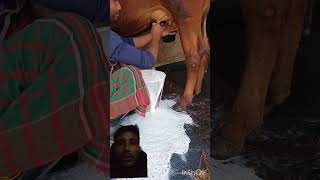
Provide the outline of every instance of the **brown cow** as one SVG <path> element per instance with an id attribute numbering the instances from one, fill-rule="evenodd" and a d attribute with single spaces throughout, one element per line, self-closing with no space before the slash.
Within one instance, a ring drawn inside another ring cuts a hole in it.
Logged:
<path id="1" fill-rule="evenodd" d="M 166 21 L 172 32 L 179 32 L 184 53 L 186 58 L 187 78 L 184 94 L 175 108 L 177 110 L 184 110 L 192 101 L 193 95 L 196 95 L 200 93 L 203 78 L 210 50 L 206 31 L 206 19 L 210 6 L 210 0 L 119 0 L 122 7 L 118 21 L 117 19 L 117 24 L 113 24 L 112 28 L 121 35 L 126 36 L 134 36 L 144 31 L 154 22 Z"/>
<path id="2" fill-rule="evenodd" d="M 263 122 L 263 115 L 274 106 L 281 104 L 290 94 L 291 81 L 294 62 L 297 50 L 303 29 L 305 0 L 242 0 L 242 9 L 246 31 L 246 64 L 240 87 L 232 108 L 222 119 L 223 124 L 221 126 L 217 137 L 213 137 L 211 143 L 211 155 L 216 158 L 223 159 L 237 154 L 240 152 L 249 133 L 258 128 Z"/>

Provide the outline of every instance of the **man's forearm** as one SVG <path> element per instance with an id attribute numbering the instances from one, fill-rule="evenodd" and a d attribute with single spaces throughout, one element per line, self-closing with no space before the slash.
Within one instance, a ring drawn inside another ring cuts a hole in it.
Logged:
<path id="1" fill-rule="evenodd" d="M 133 37 L 133 40 L 136 48 L 140 48 L 139 49 L 144 47 L 152 41 L 152 37 L 151 33 L 149 33 L 147 34 L 135 37 Z"/>
<path id="2" fill-rule="evenodd" d="M 153 55 L 156 60 L 157 58 L 157 57 L 159 49 L 160 36 L 158 37 L 154 37 L 150 43 L 148 45 L 146 49 L 148 51 Z"/>

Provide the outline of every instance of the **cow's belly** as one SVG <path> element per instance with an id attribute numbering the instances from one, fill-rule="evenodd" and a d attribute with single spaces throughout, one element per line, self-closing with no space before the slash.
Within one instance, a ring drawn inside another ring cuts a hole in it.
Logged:
<path id="1" fill-rule="evenodd" d="M 140 1 L 132 0 L 120 0 L 122 7 L 121 11 L 120 16 L 117 22 L 113 27 L 115 31 L 124 36 L 129 36 L 136 35 L 140 33 L 149 27 L 152 22 L 158 22 L 162 20 L 168 20 L 170 23 L 170 29 L 176 29 L 176 24 L 173 19 L 171 12 L 160 3 L 159 0 L 138 0 Z"/>

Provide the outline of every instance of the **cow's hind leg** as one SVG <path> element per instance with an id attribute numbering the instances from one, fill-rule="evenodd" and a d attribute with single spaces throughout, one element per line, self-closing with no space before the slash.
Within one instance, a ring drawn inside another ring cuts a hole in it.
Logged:
<path id="1" fill-rule="evenodd" d="M 223 125 L 219 131 L 218 136 L 212 138 L 211 145 L 211 155 L 216 158 L 226 158 L 238 154 L 241 150 L 244 144 L 246 136 L 261 124 L 262 124 L 265 101 L 273 69 L 277 59 L 280 47 L 279 42 L 281 35 L 281 30 L 286 8 L 286 4 L 291 0 L 276 1 L 266 0 L 255 1 L 257 0 L 243 0 L 242 7 L 246 30 L 246 63 L 244 72 L 238 94 L 233 105 L 232 110 L 223 117 Z"/>
<path id="2" fill-rule="evenodd" d="M 208 38 L 206 28 L 207 13 L 206 13 L 203 15 L 204 19 L 202 23 L 202 36 L 201 47 L 199 47 L 200 51 L 199 51 L 201 58 L 200 66 L 198 74 L 198 76 L 195 88 L 194 95 L 196 95 L 200 94 L 202 86 L 202 84 L 204 76 L 207 66 L 209 58 L 210 52 L 210 47 Z"/>
<path id="3" fill-rule="evenodd" d="M 266 114 L 275 106 L 282 104 L 289 95 L 290 93 L 291 84 L 294 65 L 295 57 L 296 59 L 296 54 L 299 44 L 303 30 L 305 0 L 292 0 L 288 15 L 284 25 L 283 26 L 283 32 L 280 50 L 279 57 L 275 66 L 268 94 L 268 101 L 266 105 L 265 114 Z"/>

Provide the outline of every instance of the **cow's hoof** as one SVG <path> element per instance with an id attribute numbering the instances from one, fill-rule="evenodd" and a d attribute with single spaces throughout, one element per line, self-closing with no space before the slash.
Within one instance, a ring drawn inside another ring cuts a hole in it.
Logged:
<path id="1" fill-rule="evenodd" d="M 186 110 L 186 107 L 181 106 L 179 102 L 175 104 L 172 108 L 174 111 L 181 112 Z"/>
<path id="2" fill-rule="evenodd" d="M 201 92 L 201 88 L 196 88 L 196 90 L 194 92 L 194 96 L 198 96 Z"/>
<path id="3" fill-rule="evenodd" d="M 226 139 L 221 136 L 216 136 L 215 138 L 214 136 L 211 142 L 211 151 L 210 156 L 217 160 L 222 160 L 230 158 L 237 155 L 241 153 L 242 147 L 241 145 L 237 145 Z"/>

